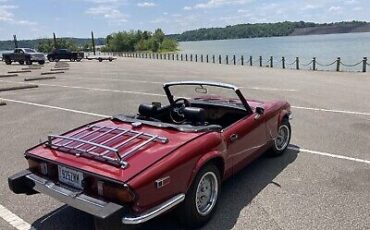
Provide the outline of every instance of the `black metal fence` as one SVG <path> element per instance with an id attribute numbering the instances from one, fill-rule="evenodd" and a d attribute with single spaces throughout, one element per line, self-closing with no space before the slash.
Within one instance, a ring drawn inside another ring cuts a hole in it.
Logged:
<path id="1" fill-rule="evenodd" d="M 289 61 L 285 57 L 275 58 L 272 56 L 265 58 L 261 56 L 257 57 L 250 56 L 222 55 L 211 55 L 195 54 L 173 53 L 154 53 L 132 52 L 114 52 L 112 53 L 104 53 L 108 55 L 123 57 L 153 59 L 177 61 L 195 62 L 219 64 L 249 66 L 267 67 L 271 68 L 294 69 L 298 70 L 303 69 L 307 69 L 315 71 L 320 70 L 327 70 L 342 71 L 343 67 L 349 68 L 353 71 L 358 71 L 367 72 L 367 66 L 370 66 L 367 57 L 363 57 L 363 59 L 357 63 L 351 64 L 343 63 L 340 57 L 330 63 L 322 63 L 318 61 L 316 57 L 313 57 L 311 61 L 304 63 L 297 57 Z"/>

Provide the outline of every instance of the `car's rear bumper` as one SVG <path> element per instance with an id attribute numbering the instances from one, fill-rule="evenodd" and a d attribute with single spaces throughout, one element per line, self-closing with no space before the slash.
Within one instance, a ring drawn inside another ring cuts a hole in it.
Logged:
<path id="1" fill-rule="evenodd" d="M 39 192 L 50 196 L 56 199 L 73 207 L 98 217 L 102 218 L 106 218 L 123 209 L 124 209 L 124 206 L 115 203 L 103 201 L 87 195 L 77 191 L 73 191 L 69 188 L 60 186 L 49 180 L 43 178 L 27 170 L 26 170 L 9 177 L 8 180 L 9 187 L 15 194 L 33 194 Z"/>
<path id="2" fill-rule="evenodd" d="M 130 214 L 124 206 L 113 203 L 100 200 L 82 193 L 78 191 L 74 191 L 70 188 L 58 185 L 51 181 L 37 175 L 28 170 L 24 170 L 8 178 L 8 184 L 10 189 L 17 194 L 27 194 L 29 195 L 37 193 L 42 193 L 50 196 L 73 207 L 100 218 L 106 218 L 122 210 L 122 223 L 127 224 L 141 224 L 166 212 L 178 205 L 185 199 L 185 194 L 179 194 L 152 208 L 142 213 L 135 215 Z"/>

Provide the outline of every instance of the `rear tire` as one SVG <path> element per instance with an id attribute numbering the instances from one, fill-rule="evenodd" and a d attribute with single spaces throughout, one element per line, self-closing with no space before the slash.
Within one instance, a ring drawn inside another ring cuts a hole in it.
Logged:
<path id="1" fill-rule="evenodd" d="M 12 61 L 9 59 L 5 59 L 6 66 L 7 65 L 11 65 Z"/>
<path id="2" fill-rule="evenodd" d="M 24 65 L 24 61 L 19 61 L 19 63 L 20 65 Z"/>
<path id="3" fill-rule="evenodd" d="M 212 164 L 208 164 L 200 170 L 195 178 L 193 183 L 188 192 L 184 201 L 177 210 L 177 214 L 180 222 L 187 227 L 196 228 L 200 227 L 207 223 L 213 215 L 216 209 L 218 199 L 220 192 L 221 187 L 220 172 L 216 166 Z"/>
<path id="4" fill-rule="evenodd" d="M 45 63 L 45 61 L 38 61 L 39 65 L 44 65 Z"/>
<path id="5" fill-rule="evenodd" d="M 289 145 L 291 137 L 291 127 L 290 123 L 288 119 L 284 119 L 281 123 L 278 128 L 278 135 L 274 142 L 270 152 L 269 155 L 273 157 L 282 155 Z"/>
<path id="6" fill-rule="evenodd" d="M 49 62 L 53 62 L 54 60 L 54 58 L 50 57 L 48 58 Z"/>
<path id="7" fill-rule="evenodd" d="M 27 64 L 25 65 L 32 65 L 32 61 L 28 59 L 27 59 L 25 63 Z"/>

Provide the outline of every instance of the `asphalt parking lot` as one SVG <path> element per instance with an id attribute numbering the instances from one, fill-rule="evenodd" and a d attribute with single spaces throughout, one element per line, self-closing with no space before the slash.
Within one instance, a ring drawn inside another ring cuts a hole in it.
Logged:
<path id="1" fill-rule="evenodd" d="M 140 103 L 156 101 L 167 102 L 161 87 L 164 82 L 179 80 L 207 80 L 227 82 L 241 87 L 247 98 L 265 100 L 284 99 L 291 103 L 294 116 L 292 123 L 293 134 L 290 148 L 282 157 L 274 158 L 262 157 L 223 184 L 219 206 L 215 216 L 203 229 L 370 229 L 370 73 L 345 73 L 302 71 L 196 63 L 184 63 L 160 60 L 120 58 L 112 62 L 83 61 L 79 63 L 70 61 L 68 70 L 61 74 L 56 74 L 56 79 L 24 82 L 24 78 L 36 77 L 54 67 L 54 63 L 48 63 L 41 69 L 36 69 L 29 73 L 21 73 L 16 77 L 0 78 L 0 96 L 7 105 L 0 107 L 0 229 L 25 229 L 31 225 L 36 229 L 92 229 L 92 218 L 43 195 L 26 196 L 12 194 L 8 188 L 7 177 L 25 168 L 26 163 L 23 157 L 24 150 L 46 139 L 47 135 L 51 133 L 57 134 L 103 117 L 122 113 L 127 114 L 135 114 Z M 170 213 L 138 227 L 138 229 L 182 229 Z M 10 66 L 0 63 L 0 75 L 24 67 L 16 64 Z M 2 87 L 35 85 L 39 88 L 5 91 L 1 92 Z"/>

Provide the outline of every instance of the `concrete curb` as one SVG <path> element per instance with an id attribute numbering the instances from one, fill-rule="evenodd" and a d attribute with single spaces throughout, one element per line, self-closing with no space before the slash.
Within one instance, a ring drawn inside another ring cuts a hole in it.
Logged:
<path id="1" fill-rule="evenodd" d="M 24 81 L 30 81 L 41 80 L 45 80 L 56 79 L 56 77 L 55 76 L 51 76 L 49 77 L 41 77 L 29 78 L 25 78 Z"/>
<path id="2" fill-rule="evenodd" d="M 17 74 L 3 74 L 5 75 L 0 75 L 0 78 L 12 77 L 16 77 L 19 75 Z"/>
<path id="3" fill-rule="evenodd" d="M 16 71 L 11 71 L 7 72 L 10 74 L 17 73 L 27 73 L 32 71 L 30 70 L 20 70 Z"/>
<path id="4" fill-rule="evenodd" d="M 20 90 L 25 89 L 36 88 L 39 86 L 37 85 L 26 85 L 24 86 L 20 86 L 10 87 L 0 88 L 0 92 L 5 91 Z"/>
<path id="5" fill-rule="evenodd" d="M 51 68 L 50 71 L 58 71 L 69 70 L 69 68 Z"/>
<path id="6" fill-rule="evenodd" d="M 41 75 L 45 75 L 56 74 L 60 74 L 65 72 L 63 71 L 54 71 L 52 72 L 45 72 L 41 73 Z"/>

